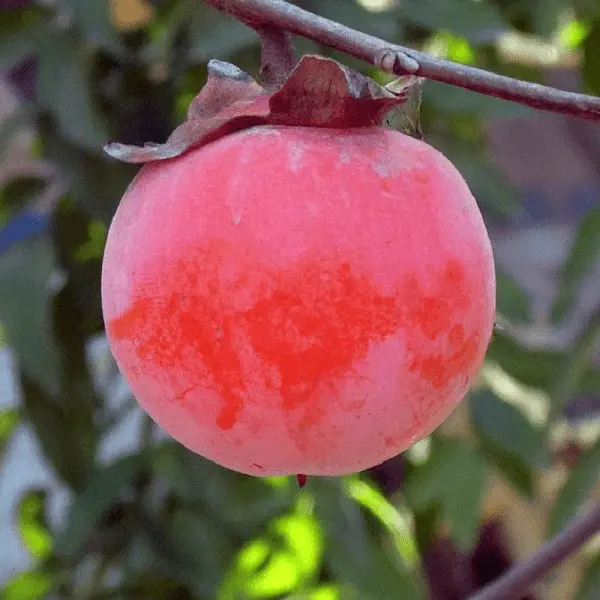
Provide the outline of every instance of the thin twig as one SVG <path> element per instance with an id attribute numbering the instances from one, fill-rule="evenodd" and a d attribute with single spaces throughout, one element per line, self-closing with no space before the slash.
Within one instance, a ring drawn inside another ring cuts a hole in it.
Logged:
<path id="1" fill-rule="evenodd" d="M 528 559 L 512 568 L 504 575 L 491 584 L 472 596 L 469 600 L 512 600 L 519 597 L 525 592 L 537 581 L 563 561 L 597 533 L 600 531 L 600 501 L 587 512 L 574 520 L 560 533 L 546 543 Z"/>
<path id="2" fill-rule="evenodd" d="M 600 98 L 560 90 L 550 87 L 515 79 L 432 56 L 409 48 L 393 44 L 347 27 L 328 19 L 316 15 L 282 0 L 206 0 L 211 4 L 255 28 L 270 26 L 282 29 L 344 52 L 398 75 L 411 74 L 465 88 L 475 92 L 530 106 L 538 109 L 572 115 L 594 121 L 600 121 Z"/>

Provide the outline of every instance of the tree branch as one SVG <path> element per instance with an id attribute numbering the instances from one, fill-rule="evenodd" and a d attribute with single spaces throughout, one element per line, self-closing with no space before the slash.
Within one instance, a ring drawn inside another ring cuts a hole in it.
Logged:
<path id="1" fill-rule="evenodd" d="M 351 55 L 397 75 L 411 74 L 461 87 L 479 93 L 553 112 L 568 114 L 594 121 L 600 121 L 600 98 L 564 91 L 530 82 L 526 82 L 432 56 L 415 50 L 392 44 L 380 39 L 352 29 L 304 10 L 283 0 L 206 0 L 220 10 L 228 13 L 256 29 L 266 26 L 278 28 L 302 36 Z"/>
<path id="2" fill-rule="evenodd" d="M 470 600 L 513 600 L 525 592 L 537 581 L 563 561 L 593 536 L 600 531 L 600 502 L 598 502 L 586 513 L 575 519 L 560 533 L 549 541 L 525 561 L 512 568 L 503 576 L 471 597 Z"/>

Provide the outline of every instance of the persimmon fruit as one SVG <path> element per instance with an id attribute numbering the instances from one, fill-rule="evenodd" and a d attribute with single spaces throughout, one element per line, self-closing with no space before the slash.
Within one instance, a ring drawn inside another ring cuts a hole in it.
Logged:
<path id="1" fill-rule="evenodd" d="M 338 475 L 365 470 L 403 451 L 442 423 L 465 395 L 484 358 L 492 332 L 495 306 L 495 282 L 492 250 L 480 211 L 463 178 L 447 159 L 428 144 L 382 126 L 337 129 L 267 125 L 236 132 L 170 159 L 145 165 L 125 193 L 110 228 L 103 263 L 102 300 L 108 338 L 115 357 L 137 400 L 155 421 L 187 448 L 225 467 L 256 476 L 291 474 Z"/>

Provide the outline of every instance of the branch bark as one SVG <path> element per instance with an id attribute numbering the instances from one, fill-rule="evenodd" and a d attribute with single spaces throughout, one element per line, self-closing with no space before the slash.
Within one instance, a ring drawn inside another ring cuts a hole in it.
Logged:
<path id="1" fill-rule="evenodd" d="M 432 56 L 409 48 L 389 43 L 383 40 L 352 29 L 333 21 L 316 15 L 282 0 L 206 0 L 221 11 L 228 13 L 256 29 L 266 26 L 275 27 L 299 35 L 356 57 L 397 75 L 413 74 L 467 89 L 479 93 L 530 106 L 537 109 L 572 115 L 594 121 L 600 121 L 600 98 L 561 90 L 550 87 L 515 79 Z"/>
<path id="2" fill-rule="evenodd" d="M 600 502 L 598 502 L 586 513 L 575 519 L 560 533 L 546 543 L 528 559 L 512 568 L 504 575 L 472 596 L 469 600 L 513 600 L 528 590 L 533 584 L 558 565 L 600 531 Z"/>

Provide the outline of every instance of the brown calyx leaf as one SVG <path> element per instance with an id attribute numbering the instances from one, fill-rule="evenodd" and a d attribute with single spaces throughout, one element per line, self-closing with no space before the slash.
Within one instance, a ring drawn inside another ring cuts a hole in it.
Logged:
<path id="1" fill-rule="evenodd" d="M 260 125 L 272 125 L 343 128 L 379 125 L 392 108 L 405 102 L 412 84 L 417 82 L 417 77 L 407 76 L 399 89 L 389 89 L 331 59 L 315 55 L 306 55 L 300 60 L 284 83 L 274 89 L 268 89 L 260 85 L 248 74 L 231 64 L 214 60 L 208 64 L 208 78 L 205 85 L 190 105 L 186 121 L 175 129 L 164 144 L 149 143 L 140 147 L 111 142 L 103 148 L 110 157 L 129 163 L 143 163 L 174 158 L 189 150 L 206 144 L 237 131 Z"/>

